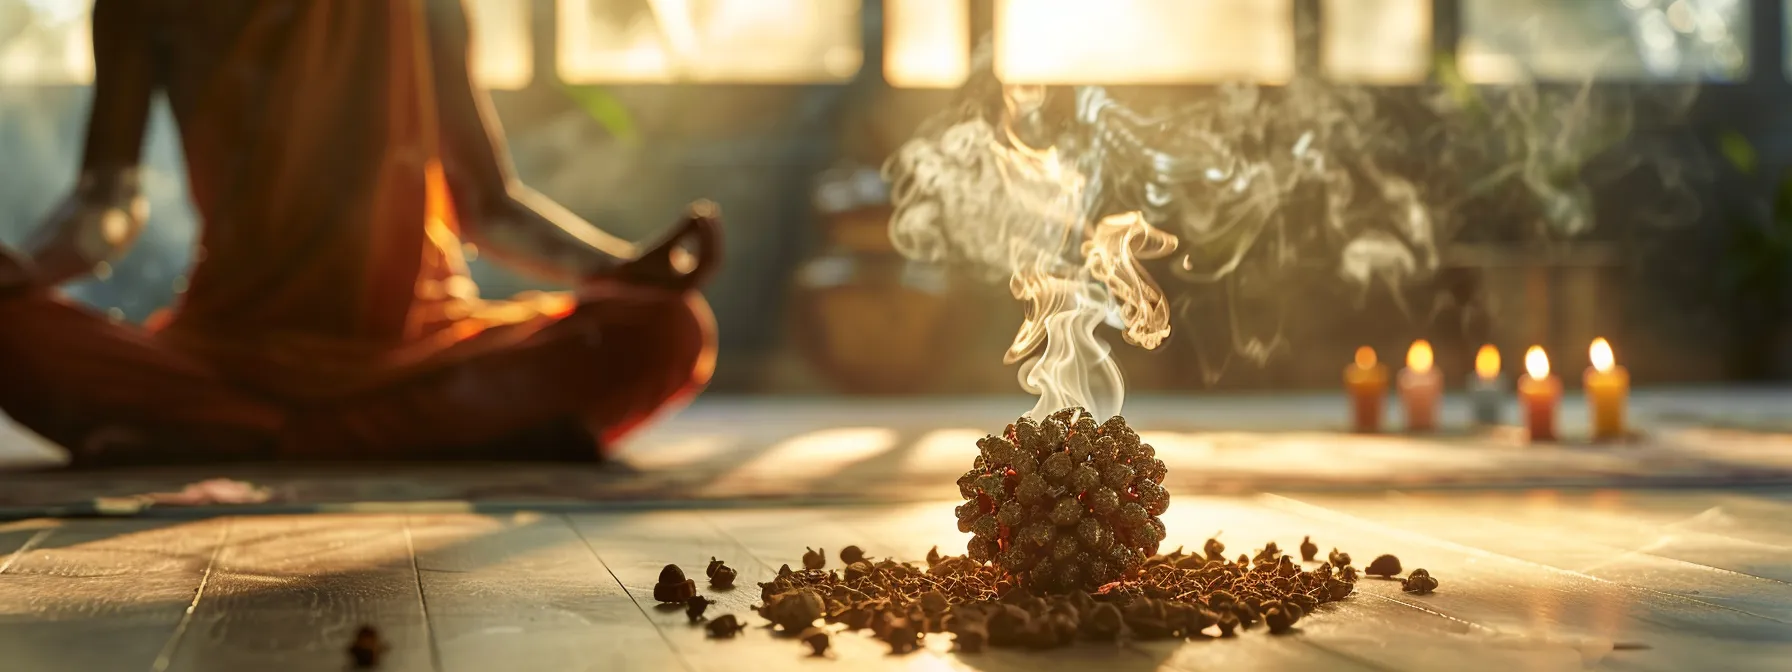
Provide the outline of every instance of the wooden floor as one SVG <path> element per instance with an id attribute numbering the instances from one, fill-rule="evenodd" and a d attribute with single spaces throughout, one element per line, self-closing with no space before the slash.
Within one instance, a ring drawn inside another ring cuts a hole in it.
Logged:
<path id="1" fill-rule="evenodd" d="M 1309 534 L 1322 548 L 1341 547 L 1363 562 L 1387 552 L 1440 578 L 1439 592 L 1425 596 L 1404 595 L 1395 583 L 1365 580 L 1347 601 L 1320 609 L 1292 636 L 1272 637 L 1258 629 L 1227 640 L 1078 647 L 1070 651 L 955 654 L 946 636 L 933 636 L 922 653 L 896 658 L 860 635 L 838 637 L 832 659 L 806 659 L 802 645 L 754 628 L 733 642 L 709 640 L 679 612 L 656 608 L 649 596 L 661 566 L 672 561 L 696 573 L 712 555 L 742 569 L 741 589 L 714 594 L 716 613 L 746 614 L 759 595 L 753 584 L 814 545 L 830 552 L 854 543 L 874 554 L 915 560 L 936 544 L 949 551 L 963 546 L 947 502 L 826 509 L 736 508 L 495 516 L 413 513 L 159 520 L 29 520 L 0 528 L 0 670 L 336 670 L 346 666 L 345 647 L 358 625 L 376 624 L 391 641 L 386 670 L 773 670 L 825 668 L 1027 670 L 1080 669 L 1257 670 L 1787 670 L 1792 656 L 1792 489 L 1747 491 L 1555 491 L 1349 495 L 1270 494 L 1206 498 L 1179 492 L 1166 519 L 1172 542 L 1196 546 L 1216 532 L 1235 550 L 1274 541 L 1289 549 Z"/>

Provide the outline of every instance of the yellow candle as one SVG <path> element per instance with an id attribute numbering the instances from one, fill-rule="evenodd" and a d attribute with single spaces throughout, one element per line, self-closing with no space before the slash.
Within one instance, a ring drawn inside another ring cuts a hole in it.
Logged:
<path id="1" fill-rule="evenodd" d="M 1527 352 L 1525 360 L 1527 374 L 1518 380 L 1518 393 L 1529 436 L 1532 441 L 1550 441 L 1555 439 L 1556 408 L 1561 394 L 1561 386 L 1559 380 L 1551 376 L 1547 357 L 1540 346 L 1533 346 Z"/>
<path id="2" fill-rule="evenodd" d="M 1355 431 L 1365 433 L 1379 432 L 1383 401 L 1386 394 L 1388 380 L 1387 369 L 1378 363 L 1376 354 L 1372 348 L 1364 345 L 1356 351 L 1354 364 L 1345 368 L 1344 376 L 1347 392 L 1351 398 Z"/>
<path id="3" fill-rule="evenodd" d="M 1603 337 L 1593 340 L 1590 349 L 1590 358 L 1592 365 L 1585 373 L 1584 384 L 1592 425 L 1593 440 L 1610 440 L 1621 439 L 1625 433 L 1625 415 L 1629 382 L 1628 372 L 1624 367 L 1615 365 L 1615 356 L 1609 343 Z"/>
<path id="4" fill-rule="evenodd" d="M 1437 410 L 1442 389 L 1442 377 L 1440 372 L 1434 368 L 1434 354 L 1428 342 L 1422 339 L 1414 342 L 1410 348 L 1407 357 L 1407 367 L 1400 372 L 1398 379 L 1398 387 L 1404 406 L 1408 430 L 1413 431 L 1433 431 L 1436 427 Z"/>

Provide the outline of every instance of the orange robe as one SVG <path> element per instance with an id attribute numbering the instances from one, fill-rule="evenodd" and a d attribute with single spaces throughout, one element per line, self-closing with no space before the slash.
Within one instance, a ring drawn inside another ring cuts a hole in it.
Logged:
<path id="1" fill-rule="evenodd" d="M 616 284 L 581 305 L 564 295 L 537 294 L 508 301 L 482 300 L 467 273 L 444 165 L 455 160 L 443 147 L 432 83 L 430 36 L 423 0 L 240 0 L 194 3 L 177 0 L 132 0 L 144 33 L 165 37 L 161 81 L 180 127 L 192 196 L 204 228 L 187 291 L 150 334 L 107 323 L 40 291 L 0 302 L 0 409 L 78 453 L 139 454 L 144 461 L 234 458 L 367 458 L 527 456 L 499 445 L 577 425 L 607 444 L 704 383 L 713 364 L 713 323 L 697 296 Z M 564 442 L 554 437 L 546 456 L 566 458 Z"/>

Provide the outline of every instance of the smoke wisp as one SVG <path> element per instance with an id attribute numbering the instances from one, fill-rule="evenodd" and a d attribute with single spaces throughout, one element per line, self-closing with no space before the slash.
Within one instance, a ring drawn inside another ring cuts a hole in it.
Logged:
<path id="1" fill-rule="evenodd" d="M 1630 137 L 1640 118 L 1676 120 L 1696 98 L 1696 85 L 1614 85 L 1592 81 L 1468 86 L 1445 60 L 1437 84 L 1408 87 L 1363 87 L 1304 75 L 1279 88 L 1232 82 L 1158 101 L 1133 91 L 1134 101 L 1104 87 L 1004 86 L 985 68 L 963 87 L 961 103 L 937 115 L 889 160 L 884 172 L 893 185 L 891 233 L 898 248 L 913 259 L 961 262 L 994 279 L 1004 278 L 1028 312 L 1005 358 L 1020 365 L 1022 388 L 1040 396 L 1034 415 L 1072 405 L 1117 414 L 1124 400 L 1124 382 L 1099 331 L 1105 323 L 1134 345 L 1155 349 L 1177 328 L 1218 333 L 1219 351 L 1198 353 L 1210 384 L 1236 359 L 1260 365 L 1290 346 L 1280 318 L 1249 326 L 1239 318 L 1243 310 L 1280 315 L 1295 286 L 1334 285 L 1359 302 L 1381 291 L 1404 313 L 1458 242 L 1496 242 L 1536 246 L 1595 232 L 1596 188 L 1643 172 L 1654 176 L 1657 224 L 1683 223 L 1699 216 L 1692 185 L 1703 172 L 1677 155 Z M 1156 258 L 1182 288 L 1169 299 L 1141 262 Z M 1223 308 L 1223 321 L 1196 307 L 1214 296 Z M 987 42 L 978 59 L 987 66 Z"/>

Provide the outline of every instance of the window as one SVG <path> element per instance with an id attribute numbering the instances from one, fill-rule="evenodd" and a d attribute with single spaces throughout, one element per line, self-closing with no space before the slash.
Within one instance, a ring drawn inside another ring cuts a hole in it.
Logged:
<path id="1" fill-rule="evenodd" d="M 836 82 L 852 79 L 863 61 L 858 0 L 558 0 L 558 60 L 561 79 L 569 83 L 761 82 L 765 83 Z"/>
<path id="2" fill-rule="evenodd" d="M 1746 77 L 1751 3 L 1747 0 L 1615 0 L 1563 2 L 1556 0 L 1462 0 L 1462 34 L 1458 62 L 1462 73 L 1470 82 L 1507 83 L 1528 79 L 1559 80 L 1602 79 L 1640 81 L 1740 81 Z"/>
<path id="3" fill-rule="evenodd" d="M 90 17 L 93 0 L 0 0 L 0 85 L 80 85 L 92 82 L 93 66 Z M 476 39 L 473 68 L 478 81 L 485 86 L 498 89 L 516 89 L 527 85 L 533 74 L 532 41 L 530 29 L 529 2 L 516 0 L 466 0 Z"/>
<path id="4" fill-rule="evenodd" d="M 91 0 L 0 0 L 0 85 L 72 85 L 90 82 L 94 76 L 90 26 Z"/>
<path id="5" fill-rule="evenodd" d="M 515 0 L 465 0 L 474 32 L 473 65 L 475 81 L 490 89 L 521 89 L 528 85 L 533 75 L 533 64 L 530 2 Z"/>
<path id="6" fill-rule="evenodd" d="M 995 65 L 997 76 L 1009 83 L 1076 83 L 1139 84 L 1222 81 L 1243 79 L 1271 83 L 1286 82 L 1294 72 L 1293 0 L 995 0 Z"/>
<path id="7" fill-rule="evenodd" d="M 885 80 L 892 86 L 910 88 L 953 88 L 963 83 L 970 71 L 970 0 L 885 0 Z"/>
<path id="8" fill-rule="evenodd" d="M 1424 81 L 1429 76 L 1433 46 L 1431 0 L 1325 0 L 1321 6 L 1321 49 L 1322 67 L 1329 77 L 1345 81 L 1379 84 L 1415 83 Z"/>

